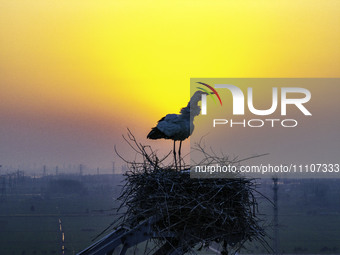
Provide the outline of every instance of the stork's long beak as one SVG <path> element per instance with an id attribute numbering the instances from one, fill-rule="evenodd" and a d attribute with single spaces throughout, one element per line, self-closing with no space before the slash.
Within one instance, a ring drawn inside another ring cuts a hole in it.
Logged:
<path id="1" fill-rule="evenodd" d="M 212 95 L 217 94 L 215 93 L 211 91 L 212 92 L 208 91 L 202 91 L 202 94 L 208 95 Z"/>

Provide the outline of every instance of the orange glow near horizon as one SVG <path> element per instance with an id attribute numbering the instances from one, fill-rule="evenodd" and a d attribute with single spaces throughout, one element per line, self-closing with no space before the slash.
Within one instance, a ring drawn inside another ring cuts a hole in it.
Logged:
<path id="1" fill-rule="evenodd" d="M 126 126 L 135 128 L 140 136 L 145 135 L 158 119 L 168 113 L 177 113 L 189 100 L 190 78 L 197 77 L 339 77 L 340 63 L 340 2 L 335 0 L 325 1 L 314 0 L 282 1 L 249 0 L 245 1 L 200 0 L 144 1 L 44 0 L 31 1 L 13 0 L 0 0 L 0 90 L 1 94 L 0 107 L 1 122 L 20 123 L 19 119 L 33 120 L 32 129 L 40 126 L 39 121 L 48 122 L 51 126 L 57 119 L 59 127 L 65 125 L 86 126 L 86 136 L 91 136 L 91 131 L 108 133 L 114 129 L 113 137 L 117 138 Z M 0 136 L 9 135 L 5 126 Z M 11 153 L 0 148 L 7 156 Z M 54 131 L 55 140 L 59 131 Z"/>

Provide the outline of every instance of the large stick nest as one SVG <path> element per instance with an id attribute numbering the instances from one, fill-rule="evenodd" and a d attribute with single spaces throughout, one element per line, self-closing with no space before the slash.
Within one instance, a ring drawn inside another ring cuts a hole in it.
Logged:
<path id="1" fill-rule="evenodd" d="M 258 240 L 265 245 L 265 231 L 258 216 L 256 196 L 256 183 L 254 179 L 239 178 L 227 179 L 220 178 L 214 179 L 198 179 L 190 178 L 190 172 L 186 170 L 178 171 L 171 165 L 161 165 L 164 159 L 160 160 L 150 147 L 138 144 L 130 132 L 127 141 L 143 158 L 142 163 L 129 162 L 129 170 L 125 175 L 126 181 L 122 194 L 119 198 L 122 202 L 121 207 L 125 209 L 123 220 L 124 224 L 135 225 L 151 217 L 157 219 L 152 227 L 157 236 L 162 237 L 161 241 L 175 240 L 181 243 L 182 250 L 191 251 L 198 244 L 207 246 L 214 242 L 221 244 L 226 251 L 230 246 L 234 250 L 240 249 L 246 241 Z M 168 239 L 169 234 L 176 238 Z M 209 156 L 210 160 L 215 156 Z"/>

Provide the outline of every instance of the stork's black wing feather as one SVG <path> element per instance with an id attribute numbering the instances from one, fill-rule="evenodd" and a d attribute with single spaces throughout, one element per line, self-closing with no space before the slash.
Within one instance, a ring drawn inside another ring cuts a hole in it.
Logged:
<path id="1" fill-rule="evenodd" d="M 168 137 L 156 127 L 152 128 L 152 129 L 147 136 L 148 139 L 159 139 L 163 138 L 168 139 Z"/>

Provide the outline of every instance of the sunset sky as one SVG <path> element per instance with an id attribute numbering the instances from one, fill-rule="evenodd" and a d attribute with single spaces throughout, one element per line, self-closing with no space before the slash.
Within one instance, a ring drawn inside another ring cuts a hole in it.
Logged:
<path id="1" fill-rule="evenodd" d="M 115 144 L 125 153 L 129 155 L 121 137 L 128 126 L 141 142 L 146 142 L 145 136 L 161 117 L 168 113 L 176 113 L 188 102 L 190 95 L 190 78 L 195 77 L 340 77 L 340 0 L 292 0 L 280 1 L 258 0 L 212 0 L 174 0 L 168 1 L 96 0 L 0 0 L 0 163 L 5 167 L 40 167 L 45 164 L 51 167 L 82 163 L 91 168 L 109 168 L 113 160 L 118 162 L 112 148 Z M 171 149 L 171 142 L 147 141 L 155 148 Z"/>

